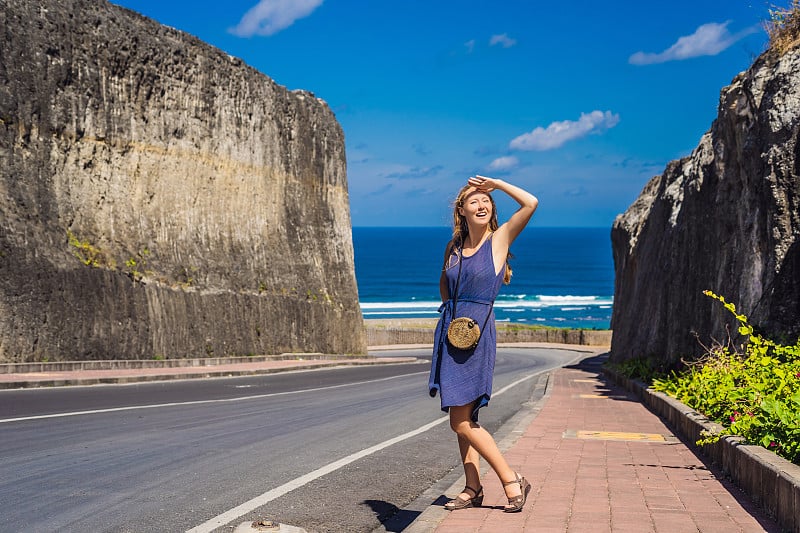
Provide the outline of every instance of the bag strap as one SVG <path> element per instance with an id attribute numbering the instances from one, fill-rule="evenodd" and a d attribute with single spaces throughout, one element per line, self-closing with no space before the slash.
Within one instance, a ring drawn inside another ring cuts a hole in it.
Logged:
<path id="1" fill-rule="evenodd" d="M 461 272 L 463 255 L 463 248 L 458 248 L 458 255 L 459 267 L 455 289 L 455 294 L 453 297 L 453 308 L 452 319 L 457 318 L 456 309 Z M 480 331 L 481 337 L 485 329 L 486 325 L 492 312 L 493 307 L 494 303 L 494 298 L 491 303 L 485 319 Z"/>
<path id="2" fill-rule="evenodd" d="M 456 311 L 456 306 L 458 297 L 458 293 L 460 282 L 463 254 L 463 249 L 458 247 L 458 260 L 459 264 L 456 284 L 455 289 L 455 294 L 453 297 L 453 309 L 452 318 L 455 318 L 457 316 Z"/>
<path id="3" fill-rule="evenodd" d="M 493 299 L 492 302 L 488 311 L 482 327 L 480 331 L 480 335 L 482 336 L 483 332 L 484 332 L 490 316 L 492 312 L 494 301 Z"/>

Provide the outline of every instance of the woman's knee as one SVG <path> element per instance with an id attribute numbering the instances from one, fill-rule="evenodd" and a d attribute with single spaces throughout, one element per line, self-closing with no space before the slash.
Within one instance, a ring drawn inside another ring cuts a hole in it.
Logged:
<path id="1" fill-rule="evenodd" d="M 451 430 L 457 434 L 457 435 L 462 436 L 469 430 L 469 425 L 467 421 L 456 420 L 450 419 L 450 426 Z"/>
<path id="2" fill-rule="evenodd" d="M 471 406 L 462 406 L 455 409 L 451 408 L 450 417 L 450 426 L 453 431 L 460 436 L 466 436 L 469 431 L 478 425 L 473 423 L 470 417 L 471 410 Z"/>

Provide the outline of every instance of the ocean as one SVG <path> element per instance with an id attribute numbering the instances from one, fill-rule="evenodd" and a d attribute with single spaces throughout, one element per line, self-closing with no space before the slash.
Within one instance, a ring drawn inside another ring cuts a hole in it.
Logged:
<path id="1" fill-rule="evenodd" d="M 609 329 L 613 303 L 614 275 L 609 228 L 539 228 L 529 225 L 511 246 L 513 275 L 510 285 L 503 285 L 495 305 L 496 320 L 514 323 L 597 329 Z M 362 313 L 365 319 L 406 318 L 437 318 L 440 301 L 438 285 L 445 246 L 451 235 L 451 229 L 444 227 L 419 228 L 415 227 L 392 228 L 354 227 L 353 232 L 356 276 Z"/>

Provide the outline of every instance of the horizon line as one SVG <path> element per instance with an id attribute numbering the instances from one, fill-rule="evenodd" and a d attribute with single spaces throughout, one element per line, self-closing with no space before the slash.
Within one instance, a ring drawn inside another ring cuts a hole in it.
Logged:
<path id="1" fill-rule="evenodd" d="M 435 228 L 441 228 L 452 229 L 452 226 L 448 225 L 409 225 L 405 226 L 401 225 L 396 226 L 392 225 L 351 225 L 351 228 L 408 228 L 412 229 Z M 611 230 L 613 226 L 607 226 L 603 225 L 597 226 L 569 226 L 547 225 L 534 226 L 539 229 L 607 229 Z"/>

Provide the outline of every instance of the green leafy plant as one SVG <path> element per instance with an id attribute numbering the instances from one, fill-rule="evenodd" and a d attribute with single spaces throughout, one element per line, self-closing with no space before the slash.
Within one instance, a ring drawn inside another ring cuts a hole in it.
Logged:
<path id="1" fill-rule="evenodd" d="M 84 265 L 99 268 L 104 266 L 112 269 L 116 266 L 113 260 L 107 257 L 105 253 L 99 248 L 93 245 L 87 240 L 81 240 L 69 230 L 67 232 L 68 244 L 74 248 L 74 254 Z"/>
<path id="2" fill-rule="evenodd" d="M 125 262 L 125 264 L 128 270 L 128 274 L 133 281 L 141 281 L 144 275 L 143 272 L 147 263 L 147 258 L 149 257 L 150 253 L 149 249 L 145 248 L 138 252 L 136 256 L 128 258 Z"/>
<path id="3" fill-rule="evenodd" d="M 658 363 L 649 357 L 647 358 L 636 358 L 618 362 L 609 362 L 605 365 L 610 369 L 628 378 L 634 379 L 638 379 L 645 382 L 651 382 L 655 379 L 666 375 L 666 370 Z"/>
<path id="4" fill-rule="evenodd" d="M 176 275 L 177 281 L 179 286 L 185 289 L 194 286 L 196 281 L 195 276 L 199 268 L 192 266 L 187 267 L 183 266 L 179 267 Z"/>
<path id="5" fill-rule="evenodd" d="M 735 305 L 710 291 L 704 291 L 706 295 L 722 303 L 725 309 L 732 313 L 739 324 L 737 332 L 746 339 L 740 350 L 735 349 L 729 341 L 727 345 L 717 345 L 707 349 L 707 355 L 695 362 L 685 362 L 686 370 L 653 381 L 653 388 L 676 398 L 724 427 L 721 432 L 705 434 L 698 444 L 712 443 L 727 435 L 740 435 L 748 443 L 762 446 L 800 465 L 800 339 L 793 345 L 779 344 L 758 334 L 745 316 L 737 311 Z"/>

